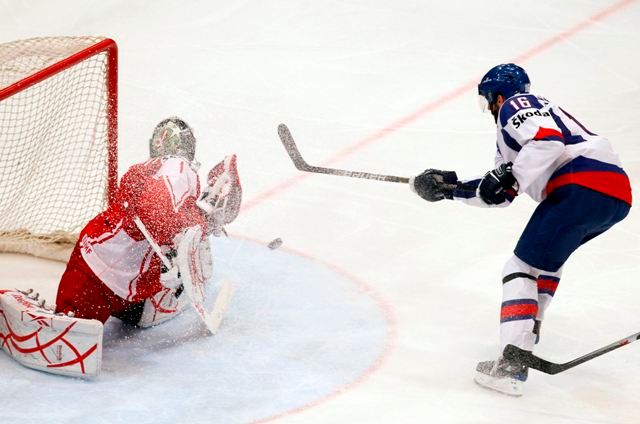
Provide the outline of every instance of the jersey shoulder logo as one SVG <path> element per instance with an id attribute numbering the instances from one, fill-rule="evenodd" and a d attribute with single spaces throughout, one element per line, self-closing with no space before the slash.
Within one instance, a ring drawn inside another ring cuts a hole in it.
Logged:
<path id="1" fill-rule="evenodd" d="M 510 121 L 514 128 L 517 129 L 529 118 L 534 116 L 543 117 L 548 117 L 552 115 L 547 111 L 536 110 L 534 111 L 530 111 L 518 113 L 515 116 L 511 117 Z"/>
<path id="2" fill-rule="evenodd" d="M 500 122 L 501 126 L 504 127 L 510 122 L 516 129 L 528 118 L 534 116 L 550 116 L 549 112 L 541 111 L 549 102 L 545 99 L 531 94 L 522 94 L 513 96 L 505 101 L 501 107 L 499 114 Z"/>

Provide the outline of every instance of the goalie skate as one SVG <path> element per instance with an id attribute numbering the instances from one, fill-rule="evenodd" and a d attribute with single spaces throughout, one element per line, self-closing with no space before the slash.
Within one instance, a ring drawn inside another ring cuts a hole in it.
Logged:
<path id="1" fill-rule="evenodd" d="M 101 322 L 94 320 L 81 319 L 63 315 L 54 314 L 52 310 L 46 309 L 44 302 L 37 302 L 37 296 L 30 296 L 30 292 L 3 290 L 0 293 L 0 342 L 4 350 L 17 361 L 27 367 L 51 373 L 84 378 L 90 378 L 98 375 L 101 367 L 103 326 Z"/>

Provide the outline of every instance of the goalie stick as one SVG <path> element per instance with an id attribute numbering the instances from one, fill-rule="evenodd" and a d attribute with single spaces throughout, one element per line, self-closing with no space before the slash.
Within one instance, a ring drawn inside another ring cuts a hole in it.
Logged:
<path id="1" fill-rule="evenodd" d="M 583 363 L 612 351 L 640 339 L 640 332 L 639 332 L 582 356 L 565 363 L 554 363 L 538 357 L 531 352 L 524 350 L 513 345 L 507 345 L 504 350 L 503 355 L 506 359 L 518 362 L 529 367 L 540 371 L 544 373 L 554 375 L 572 368 Z"/>
<path id="2" fill-rule="evenodd" d="M 197 315 L 205 325 L 208 331 L 212 334 L 216 334 L 218 330 L 229 303 L 233 290 L 233 286 L 229 281 L 224 281 L 217 295 L 211 311 L 207 311 L 202 303 L 195 298 L 193 283 L 190 276 L 185 274 L 182 279 L 185 291 L 188 295 L 195 310 Z M 133 220 L 138 228 L 142 233 L 167 269 L 171 269 L 173 266 L 171 262 L 162 252 L 160 247 L 153 238 L 140 218 L 136 216 Z"/>
<path id="3" fill-rule="evenodd" d="M 409 178 L 397 176 L 371 173 L 367 172 L 353 171 L 341 169 L 315 166 L 308 164 L 301 155 L 297 147 L 289 128 L 284 124 L 278 125 L 278 134 L 284 147 L 295 166 L 300 171 L 333 175 L 367 179 L 379 181 L 402 183 L 409 184 Z M 444 184 L 444 188 L 454 190 L 458 190 L 464 192 L 475 193 L 477 188 L 469 184 L 459 183 L 457 184 Z"/>

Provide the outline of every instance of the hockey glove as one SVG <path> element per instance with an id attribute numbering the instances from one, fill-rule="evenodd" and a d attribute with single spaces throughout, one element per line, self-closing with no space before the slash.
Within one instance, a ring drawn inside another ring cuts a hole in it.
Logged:
<path id="1" fill-rule="evenodd" d="M 170 268 L 167 268 L 163 263 L 161 266 L 160 282 L 165 288 L 174 289 L 178 287 L 182 284 L 181 279 L 180 273 L 178 267 L 174 265 Z M 171 261 L 175 262 L 176 253 L 175 250 L 172 250 L 165 255 Z"/>
<path id="2" fill-rule="evenodd" d="M 237 167 L 237 159 L 235 154 L 226 157 L 211 170 L 208 175 L 208 185 L 204 190 L 197 204 L 203 211 L 208 224 L 207 230 L 207 234 L 212 234 L 217 237 L 225 233 L 224 226 L 232 222 L 238 215 L 240 208 L 242 197 L 242 189 L 239 178 Z"/>
<path id="3" fill-rule="evenodd" d="M 433 169 L 428 169 L 419 175 L 410 178 L 409 185 L 411 190 L 427 201 L 434 202 L 445 199 L 453 199 L 453 191 L 458 183 L 457 176 L 455 171 L 444 171 Z"/>
<path id="4" fill-rule="evenodd" d="M 166 270 L 165 272 L 161 272 L 160 277 L 160 281 L 163 286 L 170 289 L 175 289 L 181 285 L 181 280 L 180 273 L 177 266 L 175 266 L 170 269 Z"/>
<path id="5" fill-rule="evenodd" d="M 516 180 L 512 173 L 512 163 L 501 164 L 498 168 L 486 173 L 480 183 L 477 190 L 477 195 L 486 203 L 490 205 L 497 205 L 506 201 L 506 190 L 513 188 L 516 183 Z"/>

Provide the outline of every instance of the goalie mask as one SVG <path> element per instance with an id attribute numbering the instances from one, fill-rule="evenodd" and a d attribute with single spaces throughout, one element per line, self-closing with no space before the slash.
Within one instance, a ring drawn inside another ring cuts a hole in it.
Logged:
<path id="1" fill-rule="evenodd" d="M 186 122 L 179 118 L 174 116 L 160 122 L 155 128 L 152 136 L 150 140 L 150 157 L 159 157 L 172 155 L 182 157 L 190 162 L 194 161 L 196 141 L 192 129 Z"/>

